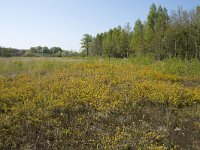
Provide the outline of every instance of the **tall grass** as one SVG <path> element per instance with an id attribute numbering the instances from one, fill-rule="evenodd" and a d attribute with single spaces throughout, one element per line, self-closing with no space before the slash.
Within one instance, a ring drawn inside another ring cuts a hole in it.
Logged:
<path id="1" fill-rule="evenodd" d="M 91 57 L 80 59 L 82 58 L 76 59 L 78 58 L 72 59 L 74 58 L 57 58 L 35 57 L 37 58 L 32 57 L 20 58 L 21 57 L 13 58 L 0 58 L 0 74 L 3 75 L 10 74 L 14 74 L 22 72 L 32 71 L 35 69 L 39 68 L 42 70 L 51 70 L 57 68 L 64 68 L 71 63 L 85 61 L 83 62 L 94 63 L 105 63 L 123 65 L 133 65 L 141 67 L 141 69 L 145 67 L 151 67 L 156 70 L 156 71 L 174 75 L 181 76 L 195 76 L 200 77 L 200 61 L 195 59 L 194 59 L 187 61 L 183 61 L 179 59 L 175 58 L 172 58 L 166 59 L 162 61 L 156 61 L 153 57 L 147 56 L 136 56 L 138 57 L 126 58 L 122 59 L 110 58 L 105 58 Z"/>
<path id="2" fill-rule="evenodd" d="M 195 59 L 189 60 L 190 61 L 185 61 L 175 58 L 170 58 L 168 59 L 167 59 L 161 62 L 157 65 L 157 69 L 165 73 L 167 73 L 180 76 L 200 76 L 200 61 Z"/>
<path id="3" fill-rule="evenodd" d="M 14 57 L 10 58 L 0 58 L 0 74 L 2 75 L 15 74 L 23 72 L 31 72 L 37 69 L 49 71 L 53 69 L 60 68 L 64 68 L 71 63 L 83 61 L 82 59 L 61 58 L 56 58 L 38 57 Z"/>

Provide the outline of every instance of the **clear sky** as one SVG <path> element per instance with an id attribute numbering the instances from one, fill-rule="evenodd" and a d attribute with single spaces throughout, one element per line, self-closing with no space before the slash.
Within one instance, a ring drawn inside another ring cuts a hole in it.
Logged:
<path id="1" fill-rule="evenodd" d="M 133 26 L 136 19 L 140 18 L 142 21 L 146 20 L 150 5 L 153 3 L 164 6 L 170 11 L 176 9 L 180 6 L 189 10 L 194 8 L 198 5 L 200 5 L 200 0 L 0 0 L 0 46 L 17 48 L 22 49 L 27 49 L 33 46 L 38 46 L 38 45 L 51 47 L 54 46 L 58 46 L 66 50 L 80 50 L 80 41 L 83 34 L 87 33 L 94 36 L 98 33 L 107 31 L 111 28 L 116 27 L 119 25 L 124 26 L 128 21 Z"/>

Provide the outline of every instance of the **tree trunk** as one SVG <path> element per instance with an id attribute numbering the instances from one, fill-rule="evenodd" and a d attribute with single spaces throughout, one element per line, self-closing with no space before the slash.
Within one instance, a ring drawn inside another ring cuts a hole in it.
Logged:
<path id="1" fill-rule="evenodd" d="M 188 58 L 188 52 L 189 54 L 188 47 L 188 34 L 186 32 L 186 42 L 185 40 L 186 44 L 186 47 L 185 60 L 189 59 Z"/>
<path id="2" fill-rule="evenodd" d="M 86 49 L 87 53 L 87 58 L 89 54 L 89 49 L 88 48 Z"/>
<path id="3" fill-rule="evenodd" d="M 195 56 L 196 60 L 198 57 L 198 51 L 196 37 L 195 39 Z"/>
<path id="4" fill-rule="evenodd" d="M 175 56 L 174 54 L 175 58 L 177 54 L 177 40 L 175 38 Z"/>

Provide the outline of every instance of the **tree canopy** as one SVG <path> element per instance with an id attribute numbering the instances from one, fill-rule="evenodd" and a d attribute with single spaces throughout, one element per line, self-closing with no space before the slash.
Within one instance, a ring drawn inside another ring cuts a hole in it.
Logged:
<path id="1" fill-rule="evenodd" d="M 135 24 L 132 31 L 129 23 L 124 27 L 119 26 L 112 29 L 106 32 L 100 33 L 93 37 L 91 35 L 87 34 L 84 35 L 82 41 L 82 48 L 87 51 L 87 55 L 97 56 L 112 57 L 121 57 L 119 58 L 128 57 L 131 55 L 149 55 L 153 56 L 157 59 L 163 59 L 169 57 L 177 57 L 181 59 L 187 59 L 196 58 L 200 59 L 200 6 L 198 6 L 193 10 L 185 10 L 181 7 L 173 11 L 169 16 L 168 11 L 165 7 L 159 6 L 157 7 L 154 3 L 150 7 L 149 13 L 147 16 L 147 20 L 143 22 L 140 19 L 136 20 Z"/>

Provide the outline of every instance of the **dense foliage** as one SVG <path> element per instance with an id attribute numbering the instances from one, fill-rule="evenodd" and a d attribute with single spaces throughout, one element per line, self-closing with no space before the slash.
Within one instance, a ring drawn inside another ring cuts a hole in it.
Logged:
<path id="1" fill-rule="evenodd" d="M 200 8 L 199 6 L 194 10 L 189 11 L 185 10 L 181 7 L 178 8 L 178 10 L 174 11 L 169 15 L 167 10 L 165 7 L 159 6 L 158 9 L 154 3 L 150 8 L 147 20 L 143 23 L 138 19 L 135 24 L 132 31 L 129 23 L 123 28 L 120 26 L 116 28 L 111 29 L 107 32 L 101 33 L 96 35 L 90 43 L 89 50 L 90 48 L 90 55 L 96 56 L 117 57 L 128 57 L 131 55 L 149 55 L 153 56 L 157 59 L 161 59 L 171 57 L 175 57 L 183 59 L 187 59 L 196 58 L 200 59 Z M 82 38 L 85 39 L 85 37 Z"/>
<path id="2" fill-rule="evenodd" d="M 63 50 L 59 47 L 53 47 L 49 48 L 45 46 L 46 47 L 38 46 L 36 47 L 32 47 L 28 50 L 21 50 L 14 48 L 10 48 L 0 47 L 0 56 L 3 57 L 10 57 L 17 56 L 34 57 L 38 57 L 42 56 L 51 57 L 68 57 L 81 56 L 81 53 L 75 52 L 77 51 L 67 50 Z"/>
<path id="3" fill-rule="evenodd" d="M 25 50 L 20 50 L 12 48 L 8 48 L 0 47 L 0 56 L 5 57 L 19 56 L 23 56 L 25 54 Z"/>
<path id="4" fill-rule="evenodd" d="M 187 62 L 183 62 L 179 59 L 170 59 L 160 62 L 148 57 L 140 57 L 132 59 L 76 59 L 54 58 L 0 58 L 0 149 L 97 149 L 121 149 L 125 150 L 136 149 L 164 150 L 169 149 L 200 149 L 200 78 L 200 62 L 195 60 Z"/>

